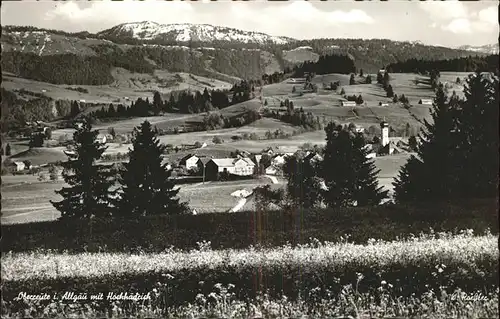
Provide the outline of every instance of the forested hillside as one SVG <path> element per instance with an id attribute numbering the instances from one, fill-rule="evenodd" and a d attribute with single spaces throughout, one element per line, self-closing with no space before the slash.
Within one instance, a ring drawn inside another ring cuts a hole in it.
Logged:
<path id="1" fill-rule="evenodd" d="M 245 79 L 260 79 L 264 73 L 282 72 L 285 67 L 292 68 L 307 61 L 317 61 L 318 55 L 346 55 L 352 60 L 356 69 L 362 69 L 366 72 L 374 72 L 387 65 L 414 59 L 435 60 L 452 59 L 483 54 L 441 47 L 428 46 L 416 43 L 398 42 L 386 40 L 338 39 L 320 39 L 301 41 L 289 39 L 287 43 L 227 41 L 214 38 L 214 41 L 200 41 L 196 39 L 188 41 L 175 41 L 161 38 L 150 40 L 143 40 L 117 36 L 113 34 L 93 34 L 86 32 L 73 33 L 29 27 L 18 27 L 6 26 L 2 31 L 2 69 L 25 78 L 59 84 L 99 85 L 113 83 L 113 78 L 110 71 L 114 67 L 122 67 L 132 72 L 151 73 L 155 69 L 163 69 L 174 72 L 188 72 L 196 75 L 220 78 L 230 76 Z M 303 50 L 293 50 L 304 46 L 311 47 L 310 54 Z"/>

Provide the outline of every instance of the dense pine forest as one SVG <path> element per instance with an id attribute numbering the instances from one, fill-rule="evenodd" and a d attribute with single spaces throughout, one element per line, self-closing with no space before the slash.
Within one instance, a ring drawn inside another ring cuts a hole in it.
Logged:
<path id="1" fill-rule="evenodd" d="M 352 59 L 345 55 L 323 55 L 325 56 L 320 56 L 318 61 L 316 62 L 309 61 L 305 62 L 301 65 L 294 68 L 293 75 L 297 77 L 302 77 L 306 73 L 324 74 L 335 73 L 348 74 L 356 71 L 355 63 Z"/>

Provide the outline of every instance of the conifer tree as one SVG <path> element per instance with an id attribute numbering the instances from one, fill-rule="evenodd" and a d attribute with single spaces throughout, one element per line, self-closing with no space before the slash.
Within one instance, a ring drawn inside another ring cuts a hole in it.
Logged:
<path id="1" fill-rule="evenodd" d="M 387 191 L 383 191 L 378 185 L 377 174 L 373 160 L 366 158 L 368 151 L 364 148 L 365 140 L 362 133 L 358 133 L 331 122 L 325 129 L 327 136 L 327 142 L 324 153 L 321 174 L 324 179 L 327 190 L 323 191 L 323 198 L 326 204 L 331 207 L 339 207 L 377 205 L 387 196 Z"/>
<path id="2" fill-rule="evenodd" d="M 126 218 L 136 218 L 141 216 L 169 214 L 177 214 L 186 212 L 187 208 L 184 203 L 180 203 L 177 197 L 178 189 L 174 189 L 175 184 L 169 179 L 171 172 L 166 168 L 166 164 L 162 164 L 162 155 L 166 147 L 160 143 L 157 137 L 158 133 L 149 122 L 145 121 L 138 127 L 134 129 L 133 147 L 129 152 L 129 162 L 125 163 L 119 179 L 121 186 L 120 199 L 117 206 L 119 216 Z"/>
<path id="3" fill-rule="evenodd" d="M 294 206 L 294 207 L 309 208 L 314 207 L 321 201 L 320 182 L 318 175 L 318 168 L 315 162 L 310 160 L 306 160 L 304 155 L 300 152 L 287 158 L 285 163 L 283 166 L 283 172 L 287 180 L 287 195 L 291 200 Z"/>
<path id="4" fill-rule="evenodd" d="M 396 201 L 432 201 L 442 199 L 449 199 L 452 195 L 457 184 L 456 179 L 459 173 L 457 170 L 460 165 L 458 160 L 461 156 L 457 150 L 458 141 L 455 133 L 457 121 L 457 105 L 454 103 L 449 103 L 444 92 L 444 86 L 440 84 L 437 90 L 433 105 L 432 122 L 424 120 L 424 128 L 421 132 L 421 144 L 417 148 L 418 158 L 413 156 L 403 168 L 393 184 L 395 188 L 395 195 Z"/>
<path id="5" fill-rule="evenodd" d="M 390 98 L 395 96 L 392 86 L 393 85 L 388 85 L 386 89 L 386 93 L 387 97 L 389 97 Z"/>
<path id="6" fill-rule="evenodd" d="M 349 82 L 350 86 L 351 85 L 355 84 L 355 78 L 354 74 L 351 74 Z"/>
<path id="7" fill-rule="evenodd" d="M 461 175 L 460 197 L 494 197 L 498 195 L 498 174 L 499 124 L 498 120 L 499 114 L 499 83 L 498 78 L 490 75 L 490 77 L 484 76 L 479 73 L 470 75 L 464 87 L 465 100 L 461 104 L 461 113 L 457 129 L 459 148 L 463 157 Z"/>
<path id="8" fill-rule="evenodd" d="M 8 142 L 5 148 L 5 155 L 7 156 L 11 156 L 11 147 L 9 143 Z"/>
<path id="9" fill-rule="evenodd" d="M 163 101 L 159 92 L 157 91 L 155 91 L 153 97 L 153 110 L 155 113 L 156 114 L 161 110 L 163 109 Z"/>
<path id="10" fill-rule="evenodd" d="M 115 174 L 112 170 L 101 165 L 96 165 L 96 161 L 100 159 L 106 148 L 96 140 L 99 131 L 93 130 L 87 117 L 81 127 L 77 129 L 73 136 L 75 155 L 71 155 L 68 161 L 61 163 L 64 169 L 62 175 L 64 180 L 69 186 L 55 192 L 64 198 L 58 202 L 51 202 L 55 208 L 61 212 L 61 219 L 75 219 L 88 220 L 94 217 L 106 217 L 110 215 L 111 211 L 110 205 L 111 205 L 113 193 L 109 188 L 115 183 L 113 178 Z"/>

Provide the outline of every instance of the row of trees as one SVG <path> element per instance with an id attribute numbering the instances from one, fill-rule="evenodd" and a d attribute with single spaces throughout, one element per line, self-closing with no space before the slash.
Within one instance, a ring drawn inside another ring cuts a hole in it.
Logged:
<path id="1" fill-rule="evenodd" d="M 160 93 L 156 91 L 153 96 L 152 100 L 139 98 L 128 107 L 120 104 L 115 107 L 112 103 L 107 109 L 103 107 L 99 110 L 92 112 L 91 115 L 96 118 L 112 118 L 157 115 L 163 112 L 178 112 L 188 114 L 208 112 L 218 109 L 222 109 L 234 104 L 240 103 L 249 100 L 256 87 L 243 80 L 240 84 L 235 84 L 229 91 L 211 90 L 205 89 L 202 93 L 197 90 L 194 94 L 189 91 L 183 91 L 176 93 L 171 93 L 168 100 L 163 100 Z M 75 101 L 72 106 L 72 116 L 77 115 L 80 111 L 79 104 Z M 232 99 L 229 101 L 228 94 L 232 93 Z"/>
<path id="2" fill-rule="evenodd" d="M 409 147 L 413 150 L 417 150 L 417 156 L 412 156 L 401 169 L 399 175 L 394 182 L 395 201 L 399 203 L 421 203 L 473 198 L 495 198 L 498 194 L 498 147 L 499 83 L 497 78 L 489 79 L 477 73 L 470 76 L 465 87 L 465 100 L 459 100 L 455 95 L 447 99 L 442 85 L 438 86 L 433 107 L 433 122 L 425 122 L 425 126 L 420 135 L 420 143 L 414 136 L 410 138 Z M 310 208 L 323 204 L 330 207 L 365 206 L 378 205 L 388 194 L 378 185 L 376 169 L 373 160 L 366 158 L 368 151 L 365 147 L 365 139 L 362 133 L 357 133 L 350 127 L 344 127 L 330 123 L 325 129 L 327 137 L 327 143 L 322 153 L 322 157 L 314 161 L 312 157 L 299 152 L 288 158 L 283 168 L 288 183 L 286 190 L 273 191 L 268 187 L 261 187 L 255 190 L 258 209 L 265 209 L 270 203 L 287 208 Z"/>
<path id="3" fill-rule="evenodd" d="M 307 129 L 317 130 L 318 129 L 322 129 L 322 123 L 319 116 L 315 116 L 310 112 L 305 112 L 302 107 L 298 109 L 294 108 L 293 102 L 287 99 L 283 102 L 282 100 L 282 107 L 286 107 L 286 112 L 278 111 L 271 111 L 265 108 L 263 115 L 266 117 L 271 117 L 290 124 L 297 126 L 301 126 Z"/>
<path id="4" fill-rule="evenodd" d="M 346 55 L 321 55 L 317 62 L 307 61 L 298 66 L 295 66 L 293 70 L 293 77 L 304 77 L 304 73 L 326 74 L 333 73 L 337 73 L 348 74 L 356 71 L 356 68 L 353 59 Z"/>
<path id="5" fill-rule="evenodd" d="M 468 57 L 463 57 L 451 59 L 431 60 L 418 59 L 414 58 L 399 62 L 389 64 L 387 67 L 391 72 L 404 73 L 428 73 L 434 70 L 460 72 L 473 72 L 477 71 L 484 72 L 492 72 L 498 74 L 499 62 L 499 55 L 479 56 L 473 57 L 469 55 Z"/>
<path id="6" fill-rule="evenodd" d="M 116 217 L 121 218 L 136 218 L 142 216 L 160 214 L 179 214 L 187 211 L 187 205 L 180 202 L 176 197 L 178 190 L 174 189 L 174 183 L 169 178 L 171 173 L 162 162 L 162 155 L 165 150 L 165 145 L 161 144 L 157 138 L 158 132 L 146 121 L 134 129 L 132 147 L 128 153 L 129 161 L 117 170 L 113 166 L 97 165 L 96 161 L 101 158 L 107 148 L 96 140 L 99 131 L 93 131 L 90 122 L 86 120 L 73 136 L 75 154 L 62 164 L 64 168 L 62 175 L 68 186 L 55 192 L 64 198 L 59 202 L 51 201 L 55 208 L 61 212 L 61 219 L 80 219 L 86 221 L 96 218 Z"/>
<path id="7" fill-rule="evenodd" d="M 294 208 L 313 208 L 323 204 L 329 207 L 369 206 L 378 205 L 388 194 L 378 185 L 377 176 L 378 172 L 375 168 L 373 159 L 366 158 L 368 151 L 365 147 L 366 140 L 362 133 L 356 133 L 353 126 L 341 126 L 332 122 L 326 126 L 327 144 L 321 153 L 317 147 L 317 153 L 305 154 L 302 150 L 287 159 L 283 167 L 283 171 L 287 181 L 286 191 L 274 191 L 267 187 L 258 188 L 255 192 L 259 209 L 263 209 L 271 203 L 287 209 Z"/>

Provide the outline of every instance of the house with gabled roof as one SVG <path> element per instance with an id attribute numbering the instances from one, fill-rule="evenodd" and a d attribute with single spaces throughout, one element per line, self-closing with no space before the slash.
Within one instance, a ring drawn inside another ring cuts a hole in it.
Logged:
<path id="1" fill-rule="evenodd" d="M 241 176 L 250 176 L 254 174 L 256 166 L 254 162 L 248 158 L 221 158 L 219 159 L 212 159 L 205 164 L 205 176 L 207 180 L 217 180 L 220 178 L 221 174 L 225 174 Z"/>
<path id="2" fill-rule="evenodd" d="M 179 163 L 180 166 L 185 166 L 186 169 L 189 170 L 197 167 L 198 161 L 199 159 L 200 158 L 195 155 L 191 154 L 188 154 L 181 159 Z"/>

